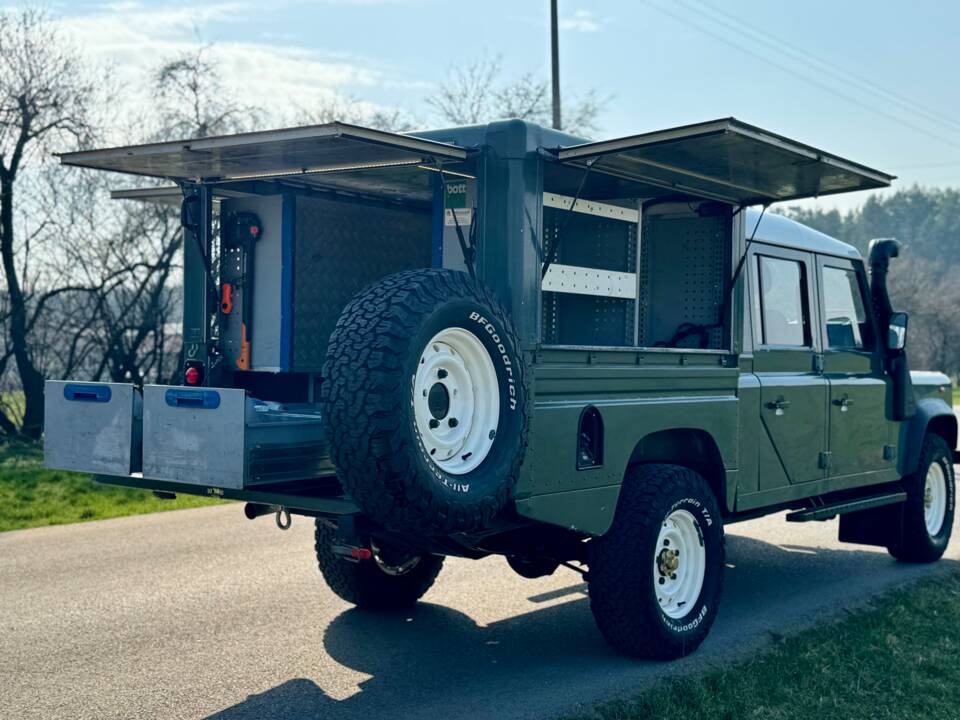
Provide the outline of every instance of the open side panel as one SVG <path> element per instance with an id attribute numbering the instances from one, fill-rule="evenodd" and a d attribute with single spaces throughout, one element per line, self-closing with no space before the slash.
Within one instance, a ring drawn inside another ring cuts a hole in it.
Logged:
<path id="1" fill-rule="evenodd" d="M 554 151 L 560 161 L 580 165 L 596 160 L 593 170 L 662 188 L 669 191 L 737 204 L 752 205 L 889 186 L 894 177 L 733 119 L 729 118 L 667 130 L 563 148 Z"/>
<path id="2" fill-rule="evenodd" d="M 335 122 L 322 125 L 77 152 L 60 155 L 61 164 L 184 181 L 235 181 L 294 176 L 417 164 L 433 160 L 460 161 L 466 159 L 466 152 L 456 146 L 393 133 Z"/>

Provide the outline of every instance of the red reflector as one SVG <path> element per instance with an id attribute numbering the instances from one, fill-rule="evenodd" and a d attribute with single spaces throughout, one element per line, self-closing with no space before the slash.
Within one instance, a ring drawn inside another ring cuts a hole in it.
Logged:
<path id="1" fill-rule="evenodd" d="M 351 556 L 356 559 L 361 560 L 368 560 L 372 558 L 372 553 L 370 549 L 366 548 L 359 548 L 355 547 L 351 549 Z"/>
<path id="2" fill-rule="evenodd" d="M 200 370 L 196 367 L 188 367 L 185 372 L 185 378 L 186 384 L 191 385 L 198 385 L 201 380 Z"/>

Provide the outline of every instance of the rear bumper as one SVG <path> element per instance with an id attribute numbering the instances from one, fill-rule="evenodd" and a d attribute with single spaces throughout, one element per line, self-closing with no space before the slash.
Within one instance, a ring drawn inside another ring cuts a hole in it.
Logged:
<path id="1" fill-rule="evenodd" d="M 247 502 L 261 505 L 278 506 L 300 514 L 337 516 L 358 514 L 360 510 L 352 501 L 338 492 L 339 487 L 334 477 L 317 479 L 307 482 L 294 482 L 255 489 L 222 488 L 143 478 L 140 472 L 125 476 L 95 475 L 94 479 L 100 483 L 177 494 L 187 494 Z M 334 492 L 338 494 L 324 494 L 324 490 Z"/>

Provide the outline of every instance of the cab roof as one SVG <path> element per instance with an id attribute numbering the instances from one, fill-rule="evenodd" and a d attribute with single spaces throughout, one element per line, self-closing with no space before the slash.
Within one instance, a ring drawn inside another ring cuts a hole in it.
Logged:
<path id="1" fill-rule="evenodd" d="M 755 241 L 795 250 L 839 257 L 851 260 L 862 260 L 860 252 L 853 246 L 838 240 L 789 218 L 768 211 L 763 213 L 762 220 L 760 211 L 748 209 L 746 217 L 746 237 Z"/>

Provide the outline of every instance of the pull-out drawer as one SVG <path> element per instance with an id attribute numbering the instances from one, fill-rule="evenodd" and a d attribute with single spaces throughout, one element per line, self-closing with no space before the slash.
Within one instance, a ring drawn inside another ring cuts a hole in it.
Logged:
<path id="1" fill-rule="evenodd" d="M 241 389 L 144 386 L 144 428 L 143 473 L 145 478 L 233 489 L 240 489 L 248 486 L 313 478 L 332 471 L 319 411 L 313 406 L 269 403 L 250 398 Z"/>
<path id="2" fill-rule="evenodd" d="M 45 385 L 45 411 L 44 450 L 45 464 L 50 468 L 70 470 L 106 475 L 127 475 L 140 469 L 141 447 L 142 398 L 138 389 L 131 384 L 115 383 L 86 383 L 63 381 L 47 381 Z"/>

